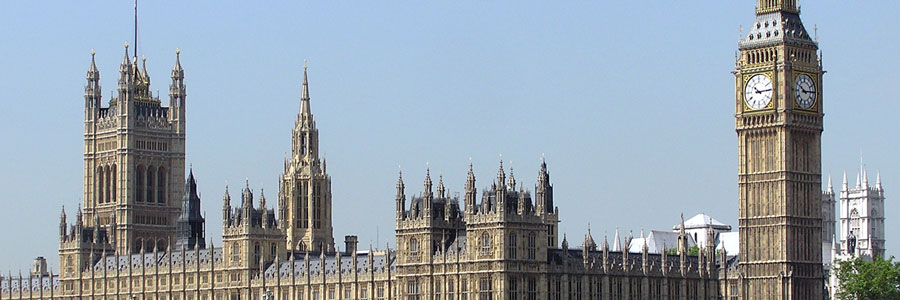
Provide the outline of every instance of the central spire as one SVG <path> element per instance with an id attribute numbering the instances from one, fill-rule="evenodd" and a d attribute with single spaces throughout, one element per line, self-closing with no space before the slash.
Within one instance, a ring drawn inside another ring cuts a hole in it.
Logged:
<path id="1" fill-rule="evenodd" d="M 304 71 L 303 78 L 301 96 L 301 114 L 307 116 L 311 114 L 310 109 L 310 102 L 308 82 L 308 77 L 307 73 L 308 65 L 307 66 L 308 60 L 304 60 L 304 68 L 303 66 Z"/>

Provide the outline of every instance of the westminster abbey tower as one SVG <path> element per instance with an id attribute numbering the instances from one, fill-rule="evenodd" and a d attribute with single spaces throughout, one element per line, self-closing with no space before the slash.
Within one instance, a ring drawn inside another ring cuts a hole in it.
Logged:
<path id="1" fill-rule="evenodd" d="M 823 288 L 821 197 L 821 134 L 823 130 L 822 69 L 817 42 L 812 39 L 802 24 L 796 0 L 758 0 L 756 18 L 748 34 L 740 43 L 740 54 L 735 63 L 735 111 L 739 158 L 739 183 L 740 271 L 743 278 L 741 299 L 822 299 Z"/>

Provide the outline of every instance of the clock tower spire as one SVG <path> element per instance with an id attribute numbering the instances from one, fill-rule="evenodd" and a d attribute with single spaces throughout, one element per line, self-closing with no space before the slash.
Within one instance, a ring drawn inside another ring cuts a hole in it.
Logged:
<path id="1" fill-rule="evenodd" d="M 821 246 L 822 236 L 821 203 L 821 134 L 823 130 L 822 79 L 823 72 L 817 44 L 803 26 L 795 0 L 758 0 L 755 20 L 749 31 L 739 43 L 740 56 L 735 69 L 735 115 L 739 162 L 739 218 L 740 246 L 739 259 L 743 290 L 742 299 L 822 299 L 824 286 Z"/>

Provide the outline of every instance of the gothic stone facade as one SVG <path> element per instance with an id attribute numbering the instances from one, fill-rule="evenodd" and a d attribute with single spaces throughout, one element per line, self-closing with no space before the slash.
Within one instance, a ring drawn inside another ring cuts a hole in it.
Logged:
<path id="1" fill-rule="evenodd" d="M 517 185 L 511 169 L 508 178 L 501 164 L 497 179 L 477 202 L 475 178 L 470 165 L 463 208 L 448 194 L 441 179 L 434 194 L 429 173 L 426 177 L 424 194 L 406 199 L 402 177 L 397 186 L 396 249 L 359 251 L 355 236 L 347 236 L 344 251 L 337 251 L 332 235 L 331 183 L 323 160 L 318 159 L 318 134 L 310 107 L 308 82 L 305 69 L 300 109 L 293 132 L 292 157 L 286 161 L 275 208 L 269 209 L 262 189 L 257 199 L 247 182 L 241 193 L 240 207 L 232 207 L 227 186 L 223 200 L 223 234 L 221 247 L 205 242 L 205 225 L 192 169 L 183 186 L 185 94 L 184 73 L 177 55 L 172 74 L 169 108 L 149 93 L 149 73 L 136 67 L 137 57 L 129 59 L 127 52 L 120 68 L 119 94 L 106 109 L 100 106 L 99 72 L 92 59 L 86 86 L 85 202 L 70 225 L 62 211 L 59 232 L 61 270 L 57 275 L 39 266 L 29 275 L 0 277 L 0 299 L 86 299 L 213 300 L 259 299 L 264 293 L 276 299 L 713 299 L 717 296 L 717 268 L 712 247 L 700 250 L 699 256 L 688 256 L 686 235 L 671 253 L 654 254 L 610 251 L 606 240 L 599 249 L 588 232 L 581 249 L 570 249 L 564 236 L 560 247 L 558 232 L 559 217 L 546 163 L 541 164 L 534 202 L 530 192 Z"/>

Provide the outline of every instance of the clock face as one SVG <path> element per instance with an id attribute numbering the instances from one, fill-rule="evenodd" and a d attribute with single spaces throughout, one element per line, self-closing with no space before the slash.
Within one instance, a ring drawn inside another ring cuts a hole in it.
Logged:
<path id="1" fill-rule="evenodd" d="M 812 107 L 817 97 L 817 91 L 815 83 L 810 76 L 805 74 L 801 74 L 796 78 L 794 87 L 795 99 L 796 103 L 803 109 L 808 109 Z"/>
<path id="2" fill-rule="evenodd" d="M 745 89 L 745 101 L 748 106 L 753 109 L 760 109 L 766 107 L 772 101 L 773 86 L 771 81 L 768 76 L 761 74 L 757 74 L 750 78 L 746 84 Z"/>

